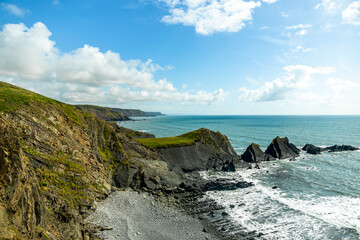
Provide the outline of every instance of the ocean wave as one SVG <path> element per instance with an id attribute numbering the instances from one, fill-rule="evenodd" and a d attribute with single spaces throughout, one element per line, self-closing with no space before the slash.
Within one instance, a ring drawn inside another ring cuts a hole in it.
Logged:
<path id="1" fill-rule="evenodd" d="M 255 230 L 264 233 L 266 239 L 294 239 L 299 240 L 304 239 L 341 239 L 354 240 L 359 238 L 360 228 L 360 198 L 341 196 L 320 197 L 312 196 L 308 196 L 310 200 L 288 197 L 287 193 L 283 192 L 279 189 L 273 189 L 270 187 L 262 185 L 260 180 L 254 179 L 252 171 L 246 171 L 241 175 L 242 179 L 249 181 L 256 182 L 255 186 L 244 189 L 239 189 L 235 191 L 215 192 L 208 192 L 207 196 L 224 205 L 235 223 L 242 225 L 251 231 Z"/>

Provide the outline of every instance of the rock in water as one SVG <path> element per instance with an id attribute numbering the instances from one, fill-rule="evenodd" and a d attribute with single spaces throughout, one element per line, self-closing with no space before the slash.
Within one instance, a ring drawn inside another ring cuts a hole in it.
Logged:
<path id="1" fill-rule="evenodd" d="M 349 145 L 335 145 L 330 147 L 325 148 L 325 150 L 329 150 L 329 152 L 334 152 L 349 151 L 353 151 L 358 150 L 360 149 Z"/>
<path id="2" fill-rule="evenodd" d="M 323 149 L 319 147 L 317 147 L 311 144 L 307 144 L 301 149 L 303 150 L 310 154 L 315 154 L 313 155 L 320 154 Z"/>
<path id="3" fill-rule="evenodd" d="M 264 161 L 266 160 L 266 156 L 264 152 L 261 150 L 258 144 L 252 143 L 241 156 L 242 157 L 240 158 L 246 162 L 254 163 Z"/>
<path id="4" fill-rule="evenodd" d="M 289 158 L 293 158 L 299 156 L 300 150 L 294 145 L 290 143 L 287 137 L 281 138 L 277 136 L 268 147 L 265 152 L 267 154 L 275 158 L 282 159 Z"/>

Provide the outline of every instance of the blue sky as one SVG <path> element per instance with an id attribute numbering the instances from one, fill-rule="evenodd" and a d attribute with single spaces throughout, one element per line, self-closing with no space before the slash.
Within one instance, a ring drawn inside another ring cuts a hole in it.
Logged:
<path id="1" fill-rule="evenodd" d="M 113 107 L 136 108 L 151 111 L 160 111 L 171 114 L 360 114 L 360 29 L 360 0 L 262 0 L 256 1 L 234 0 L 115 0 L 98 1 L 94 0 L 80 1 L 0 1 L 0 80 L 15 84 L 65 102 L 79 104 L 93 104 Z"/>

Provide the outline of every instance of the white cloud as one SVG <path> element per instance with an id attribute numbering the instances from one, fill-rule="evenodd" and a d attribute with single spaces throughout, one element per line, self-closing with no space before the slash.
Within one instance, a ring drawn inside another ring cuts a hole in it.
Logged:
<path id="1" fill-rule="evenodd" d="M 311 51 L 314 49 L 308 48 L 304 48 L 303 46 L 299 45 L 294 49 L 293 48 L 292 52 L 301 52 L 306 53 Z"/>
<path id="2" fill-rule="evenodd" d="M 291 65 L 284 67 L 285 73 L 286 71 L 285 77 L 276 79 L 270 82 L 265 82 L 264 85 L 259 88 L 254 90 L 250 90 L 246 88 L 241 88 L 240 90 L 241 94 L 239 100 L 243 102 L 253 102 L 274 101 L 281 100 L 285 98 L 288 93 L 296 89 L 301 89 L 310 87 L 313 84 L 311 83 L 312 79 L 311 76 L 314 74 L 328 74 L 336 70 L 330 67 L 314 67 L 303 65 Z"/>
<path id="3" fill-rule="evenodd" d="M 277 2 L 279 0 L 261 0 L 264 2 L 270 4 Z"/>
<path id="4" fill-rule="evenodd" d="M 343 95 L 340 93 L 343 93 L 345 91 L 359 86 L 359 84 L 351 81 L 349 80 L 344 80 L 340 78 L 330 78 L 326 81 L 326 85 L 330 87 L 333 92 L 337 94 L 335 95 Z"/>
<path id="5" fill-rule="evenodd" d="M 182 24 L 186 26 L 194 26 L 197 33 L 204 35 L 210 35 L 217 32 L 236 32 L 245 27 L 245 23 L 252 20 L 252 10 L 261 6 L 261 1 L 251 1 L 247 2 L 242 0 L 161 0 L 168 5 L 170 14 L 162 18 L 162 21 L 171 24 Z"/>
<path id="6" fill-rule="evenodd" d="M 294 25 L 285 27 L 285 31 L 283 32 L 288 36 L 292 36 L 290 35 L 295 34 L 297 36 L 303 36 L 308 34 L 308 29 L 313 27 L 309 24 L 297 24 L 299 25 Z"/>
<path id="7" fill-rule="evenodd" d="M 348 23 L 356 25 L 360 25 L 360 0 L 359 0 L 352 2 L 342 13 L 342 17 L 346 23 Z"/>
<path id="8" fill-rule="evenodd" d="M 336 10 L 337 6 L 337 5 L 336 1 L 332 0 L 323 0 L 315 6 L 315 9 L 322 9 L 326 11 L 327 12 L 331 12 L 335 10 Z"/>
<path id="9" fill-rule="evenodd" d="M 15 15 L 19 17 L 23 17 L 25 15 L 26 11 L 24 9 L 20 8 L 13 4 L 5 3 L 0 3 L 0 6 L 3 8 L 11 14 Z"/>
<path id="10" fill-rule="evenodd" d="M 168 69 L 172 67 L 162 67 L 149 60 L 145 62 L 138 60 L 122 60 L 120 54 L 109 51 L 104 53 L 98 48 L 87 45 L 70 52 L 61 53 L 55 46 L 55 42 L 49 39 L 51 33 L 45 25 L 39 22 L 28 28 L 23 24 L 5 24 L 0 34 L 0 77 L 9 82 L 18 83 L 28 87 L 36 86 L 35 90 L 51 97 L 55 97 L 73 102 L 83 102 L 104 103 L 108 102 L 119 103 L 130 101 L 157 101 L 161 100 L 170 101 L 189 101 L 210 102 L 223 101 L 226 94 L 222 89 L 213 92 L 199 91 L 193 94 L 178 91 L 167 79 L 154 80 L 154 75 L 156 71 Z"/>

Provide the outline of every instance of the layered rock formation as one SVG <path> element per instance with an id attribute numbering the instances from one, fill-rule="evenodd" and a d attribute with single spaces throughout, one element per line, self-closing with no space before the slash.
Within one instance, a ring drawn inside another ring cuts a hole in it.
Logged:
<path id="1" fill-rule="evenodd" d="M 233 158 L 237 157 L 226 136 L 204 129 L 185 134 L 179 138 L 174 138 L 160 148 L 141 144 L 132 137 L 142 137 L 140 141 L 153 140 L 152 135 L 121 128 L 112 122 L 106 122 L 74 107 L 11 85 L 0 82 L 0 226 L 0 239 L 32 239 L 36 238 L 53 239 L 96 239 L 94 227 L 85 224 L 84 220 L 94 208 L 94 201 L 103 199 L 111 192 L 112 186 L 123 187 L 129 186 L 139 189 L 162 190 L 171 191 L 187 180 L 183 172 L 210 169 L 233 169 Z"/>
<path id="2" fill-rule="evenodd" d="M 107 122 L 81 111 L 74 107 L 8 84 L 0 82 L 0 220 L 0 239 L 28 239 L 39 238 L 70 239 L 86 239 L 94 236 L 91 227 L 85 225 L 83 220 L 91 211 L 95 199 L 102 200 L 111 192 L 111 186 L 114 182 L 114 173 L 123 168 L 136 168 L 136 174 L 134 178 L 143 183 L 148 177 L 147 172 L 158 168 L 146 162 L 151 160 L 160 161 L 157 153 L 146 148 L 130 137 L 113 123 Z M 145 171 L 141 166 L 146 166 Z"/>
<path id="3" fill-rule="evenodd" d="M 123 121 L 130 120 L 129 117 L 151 117 L 163 115 L 165 115 L 160 112 L 145 112 L 140 110 L 132 109 L 126 109 L 114 108 L 104 107 L 92 105 L 75 105 L 75 107 L 95 117 L 97 117 L 106 121 Z"/>
<path id="4" fill-rule="evenodd" d="M 240 158 L 246 162 L 252 163 L 256 163 L 268 160 L 269 158 L 269 156 L 267 155 L 261 150 L 259 145 L 254 143 L 252 143 L 241 156 L 242 157 Z"/>
<path id="5" fill-rule="evenodd" d="M 290 158 L 294 158 L 299 156 L 300 150 L 296 146 L 291 143 L 289 143 L 289 141 L 287 137 L 282 138 L 278 137 L 277 137 L 273 139 L 271 143 L 267 148 L 265 152 L 267 154 L 275 158 L 279 159 Z"/>
<path id="6" fill-rule="evenodd" d="M 178 171 L 189 172 L 203 170 L 211 170 L 209 169 L 234 171 L 235 169 L 233 161 L 238 157 L 226 136 L 218 132 L 214 132 L 204 128 L 179 136 L 170 138 L 138 139 L 140 142 L 149 148 L 156 149 L 163 161 L 169 164 L 174 170 Z"/>
<path id="7" fill-rule="evenodd" d="M 116 111 L 112 109 L 107 107 L 103 107 L 91 105 L 76 105 L 76 109 L 77 108 L 95 117 L 97 117 L 106 121 L 124 121 L 129 120 L 128 116 L 126 116 L 122 113 L 118 111 Z"/>

